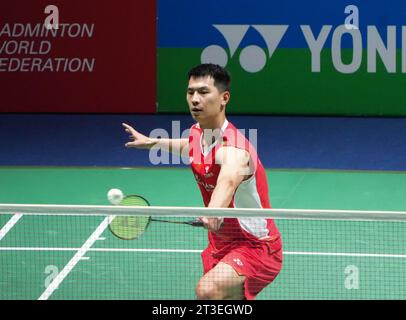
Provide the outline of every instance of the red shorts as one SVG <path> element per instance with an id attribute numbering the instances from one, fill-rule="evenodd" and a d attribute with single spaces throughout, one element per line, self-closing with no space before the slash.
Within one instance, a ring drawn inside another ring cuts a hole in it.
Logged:
<path id="1" fill-rule="evenodd" d="M 222 257 L 216 257 L 214 248 L 210 244 L 201 254 L 205 274 L 220 262 L 230 265 L 237 273 L 246 277 L 244 284 L 244 295 L 247 300 L 253 300 L 259 292 L 274 280 L 281 270 L 283 258 L 282 253 L 282 245 L 280 238 L 273 242 L 262 242 L 260 246 L 252 247 L 245 245 L 234 247 Z"/>

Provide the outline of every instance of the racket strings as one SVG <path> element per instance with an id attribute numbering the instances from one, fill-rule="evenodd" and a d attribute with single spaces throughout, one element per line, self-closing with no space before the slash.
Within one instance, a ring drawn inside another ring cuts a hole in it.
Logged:
<path id="1" fill-rule="evenodd" d="M 151 218 L 150 216 L 117 216 L 112 220 L 110 222 L 109 227 L 113 234 L 122 239 L 129 240 L 138 238 L 145 232 L 149 225 L 151 221 L 172 223 L 179 224 L 185 224 L 193 226 L 203 226 L 202 222 L 196 219 L 196 220 L 189 221 L 171 220 L 155 218 Z M 150 206 L 149 202 L 144 198 L 140 196 L 136 195 L 129 195 L 124 198 L 120 203 L 120 205 L 125 206 Z"/>
<path id="2" fill-rule="evenodd" d="M 119 238 L 128 240 L 135 239 L 141 236 L 146 230 L 149 224 L 150 220 L 150 216 L 115 216 L 110 223 L 109 227 L 112 232 Z M 120 205 L 125 206 L 149 206 L 149 202 L 142 197 L 138 196 L 126 196 L 120 203 Z"/>

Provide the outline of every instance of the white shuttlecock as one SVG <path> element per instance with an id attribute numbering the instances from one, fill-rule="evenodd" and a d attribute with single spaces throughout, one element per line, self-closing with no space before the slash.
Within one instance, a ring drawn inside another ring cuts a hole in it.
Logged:
<path id="1" fill-rule="evenodd" d="M 116 205 L 120 203 L 123 199 L 124 197 L 123 192 L 119 189 L 115 188 L 108 190 L 107 197 L 108 199 L 111 204 Z"/>

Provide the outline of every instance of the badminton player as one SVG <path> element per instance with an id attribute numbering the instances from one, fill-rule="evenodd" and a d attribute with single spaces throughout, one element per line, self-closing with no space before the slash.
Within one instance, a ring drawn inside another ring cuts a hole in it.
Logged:
<path id="1" fill-rule="evenodd" d="M 231 97 L 230 88 L 230 74 L 222 67 L 212 64 L 201 64 L 191 69 L 188 74 L 188 83 L 186 97 L 191 115 L 196 122 L 190 129 L 189 139 L 168 139 L 150 138 L 140 133 L 128 124 L 122 124 L 132 139 L 125 147 L 148 148 L 156 146 L 178 154 L 189 154 L 192 170 L 202 195 L 205 206 L 211 208 L 270 208 L 269 190 L 265 170 L 254 147 L 246 138 L 226 117 L 226 109 Z M 251 300 L 276 278 L 282 268 L 282 244 L 279 232 L 273 220 L 262 218 L 238 218 L 200 217 L 208 231 L 208 247 L 202 252 L 203 274 L 196 287 L 196 295 L 198 299 L 230 299 L 234 300 L 247 299 Z"/>

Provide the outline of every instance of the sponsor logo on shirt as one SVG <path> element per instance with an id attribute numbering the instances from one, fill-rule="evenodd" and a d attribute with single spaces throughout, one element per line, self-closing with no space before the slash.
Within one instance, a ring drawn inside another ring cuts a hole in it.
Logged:
<path id="1" fill-rule="evenodd" d="M 213 191 L 215 187 L 215 186 L 206 182 L 202 180 L 200 176 L 196 173 L 194 175 L 197 182 L 199 184 L 204 187 L 205 190 L 209 192 Z"/>
<path id="2" fill-rule="evenodd" d="M 243 266 L 243 262 L 238 258 L 234 258 L 233 261 L 239 266 Z"/>

